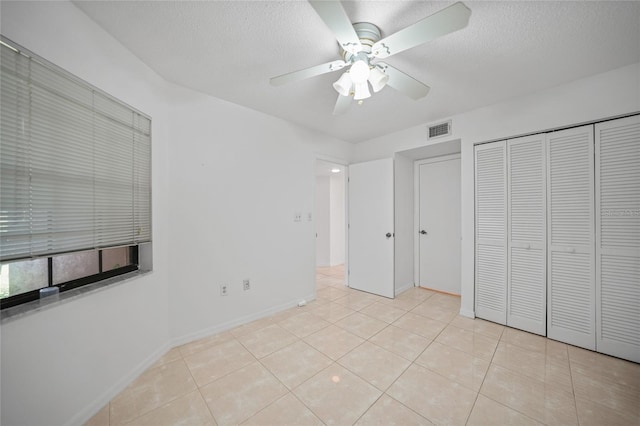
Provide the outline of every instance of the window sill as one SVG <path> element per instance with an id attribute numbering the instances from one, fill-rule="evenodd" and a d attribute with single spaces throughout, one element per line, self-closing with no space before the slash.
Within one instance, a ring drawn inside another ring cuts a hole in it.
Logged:
<path id="1" fill-rule="evenodd" d="M 0 312 L 0 323 L 4 324 L 31 314 L 49 309 L 79 298 L 101 291 L 112 286 L 121 284 L 151 273 L 151 270 L 139 270 L 120 275 L 87 285 L 75 288 L 58 294 L 5 309 Z"/>

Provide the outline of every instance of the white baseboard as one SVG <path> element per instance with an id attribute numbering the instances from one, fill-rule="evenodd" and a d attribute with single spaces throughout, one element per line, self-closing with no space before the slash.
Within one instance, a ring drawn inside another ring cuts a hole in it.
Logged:
<path id="1" fill-rule="evenodd" d="M 121 392 L 138 377 L 154 364 L 172 348 L 206 337 L 225 331 L 237 326 L 269 316 L 273 315 L 286 309 L 297 307 L 300 300 L 304 299 L 308 302 L 316 299 L 315 291 L 307 296 L 302 298 L 289 301 L 271 308 L 238 318 L 182 336 L 168 340 L 164 345 L 162 345 L 143 361 L 133 368 L 130 372 L 119 379 L 114 385 L 109 388 L 98 398 L 94 402 L 80 410 L 68 423 L 70 425 L 81 425 L 85 423 L 90 419 L 101 409 Z"/>
<path id="2" fill-rule="evenodd" d="M 83 425 L 89 420 L 100 410 L 125 389 L 130 384 L 150 367 L 156 363 L 171 347 L 166 343 L 157 349 L 143 361 L 136 366 L 128 373 L 122 377 L 113 385 L 105 391 L 92 403 L 82 409 L 73 416 L 67 424 L 70 425 Z"/>
<path id="3" fill-rule="evenodd" d="M 289 301 L 271 308 L 238 318 L 182 336 L 175 338 L 170 341 L 170 348 L 189 343 L 199 339 L 211 336 L 238 326 L 273 315 L 282 311 L 293 307 L 297 307 L 300 300 L 304 299 L 308 302 L 316 298 L 315 292 L 304 297 Z"/>

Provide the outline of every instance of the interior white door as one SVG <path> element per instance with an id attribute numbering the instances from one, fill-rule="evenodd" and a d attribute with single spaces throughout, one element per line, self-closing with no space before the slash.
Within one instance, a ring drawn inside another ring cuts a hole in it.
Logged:
<path id="1" fill-rule="evenodd" d="M 594 350 L 596 341 L 595 332 L 595 320 L 594 185 L 594 159 L 593 126 L 589 125 L 547 134 L 547 158 L 548 252 L 548 278 L 547 333 L 550 338 Z"/>
<path id="2" fill-rule="evenodd" d="M 597 351 L 638 362 L 640 362 L 640 163 L 640 115 L 622 119 L 596 124 L 596 170 L 596 323 Z"/>
<path id="3" fill-rule="evenodd" d="M 461 219 L 460 214 L 460 159 L 457 155 L 455 158 L 447 157 L 439 160 L 435 159 L 422 164 L 418 165 L 419 181 L 419 224 L 418 228 L 419 248 L 419 286 L 456 294 L 460 294 Z"/>
<path id="4" fill-rule="evenodd" d="M 506 141 L 501 141 L 475 147 L 475 215 L 476 221 L 475 232 L 476 251 L 475 274 L 475 294 L 476 316 L 502 324 L 506 324 L 507 274 L 507 210 L 506 157 Z"/>
<path id="5" fill-rule="evenodd" d="M 507 141 L 508 249 L 507 325 L 541 335 L 546 335 L 546 211 L 545 134 L 539 134 Z"/>
<path id="6" fill-rule="evenodd" d="M 393 159 L 390 158 L 349 165 L 348 201 L 349 207 L 349 287 L 390 298 L 394 298 L 394 224 Z"/>

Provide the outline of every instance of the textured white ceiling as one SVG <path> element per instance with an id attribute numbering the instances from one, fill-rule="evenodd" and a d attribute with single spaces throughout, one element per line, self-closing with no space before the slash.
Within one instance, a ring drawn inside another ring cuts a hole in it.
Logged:
<path id="1" fill-rule="evenodd" d="M 598 1 L 493 2 L 464 1 L 472 12 L 468 27 L 389 58 L 387 62 L 432 87 L 427 97 L 414 101 L 387 87 L 360 106 L 353 104 L 346 114 L 333 117 L 332 112 L 337 96 L 331 85 L 340 76 L 340 71 L 279 87 L 269 86 L 270 77 L 338 59 L 340 52 L 335 38 L 306 1 L 73 1 L 78 7 L 166 80 L 315 129 L 343 140 L 357 142 L 519 96 L 640 61 L 640 2 Z M 344 6 L 352 22 L 371 22 L 379 26 L 385 37 L 447 6 L 453 2 L 409 1 L 344 1 Z"/>

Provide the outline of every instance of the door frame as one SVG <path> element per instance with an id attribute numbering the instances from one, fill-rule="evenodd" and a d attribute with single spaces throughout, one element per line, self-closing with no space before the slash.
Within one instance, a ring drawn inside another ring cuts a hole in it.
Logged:
<path id="1" fill-rule="evenodd" d="M 345 286 L 349 286 L 349 276 L 348 272 L 349 264 L 349 240 L 348 236 L 349 232 L 348 225 L 348 203 L 349 197 L 348 190 L 349 166 L 345 160 L 321 154 L 316 154 L 313 163 L 313 200 L 312 204 L 313 220 L 312 234 L 311 235 L 313 243 L 313 260 L 314 293 L 317 288 L 317 283 L 316 272 L 317 266 L 316 261 L 317 257 L 316 246 L 316 232 L 317 232 L 315 216 L 315 199 L 317 189 L 316 182 L 316 168 L 318 161 L 321 161 L 335 164 L 340 166 L 343 168 L 344 176 L 343 188 L 344 192 L 344 211 L 343 211 L 345 222 L 344 247 L 345 253 Z"/>
<path id="2" fill-rule="evenodd" d="M 460 153 L 446 155 L 422 159 L 414 161 L 414 279 L 415 287 L 420 287 L 420 239 L 419 237 L 420 225 L 420 165 L 429 164 L 454 160 L 461 160 L 461 153 Z"/>

